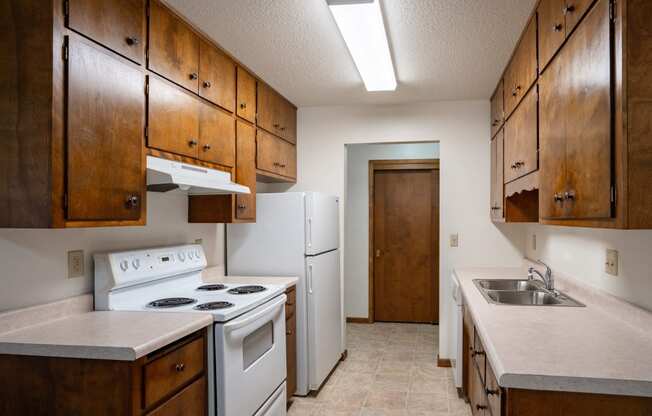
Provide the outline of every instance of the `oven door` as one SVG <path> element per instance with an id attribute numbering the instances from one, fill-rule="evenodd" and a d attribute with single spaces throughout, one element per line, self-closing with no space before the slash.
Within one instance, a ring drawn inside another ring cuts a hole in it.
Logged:
<path id="1" fill-rule="evenodd" d="M 282 295 L 227 323 L 215 325 L 216 357 L 217 412 L 218 416 L 251 416 L 268 400 L 286 378 L 285 309 L 286 296 Z"/>

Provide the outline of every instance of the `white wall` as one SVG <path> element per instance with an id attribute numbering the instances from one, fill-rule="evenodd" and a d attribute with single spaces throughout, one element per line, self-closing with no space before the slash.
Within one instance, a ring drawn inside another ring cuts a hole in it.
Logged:
<path id="1" fill-rule="evenodd" d="M 526 255 L 532 259 L 540 259 L 549 264 L 553 269 L 583 281 L 602 290 L 652 311 L 652 258 L 652 231 L 640 230 L 612 230 L 536 225 L 527 226 Z M 619 250 L 619 275 L 615 277 L 605 273 L 606 248 Z M 532 234 L 536 234 L 537 248 L 533 249 Z"/>
<path id="2" fill-rule="evenodd" d="M 399 144 L 351 144 L 346 146 L 347 154 L 345 209 L 344 245 L 346 249 L 343 253 L 344 307 L 344 313 L 346 317 L 366 317 L 368 313 L 369 234 L 369 160 L 406 159 L 435 159 L 439 157 L 439 143 L 401 143 Z"/>
<path id="3" fill-rule="evenodd" d="M 0 229 L 0 264 L 2 268 L 0 275 L 0 311 L 48 302 L 92 291 L 92 254 L 97 252 L 189 243 L 201 237 L 209 265 L 223 265 L 223 225 L 209 224 L 187 224 L 187 196 L 179 193 L 148 193 L 147 210 L 147 227 L 124 227 L 51 230 Z M 67 279 L 67 250 L 85 249 L 85 274 L 83 278 Z"/>
<path id="4" fill-rule="evenodd" d="M 346 159 L 345 144 L 356 143 L 438 141 L 440 145 L 440 229 L 442 245 L 440 255 L 440 356 L 448 357 L 448 322 L 450 314 L 449 276 L 453 268 L 468 265 L 484 266 L 519 265 L 523 256 L 524 228 L 518 226 L 496 227 L 488 219 L 490 145 L 489 140 L 489 101 L 466 101 L 461 102 L 416 103 L 390 106 L 340 106 L 300 108 L 298 116 L 298 181 L 292 190 L 313 190 L 337 195 L 342 198 L 342 217 L 346 206 L 345 191 Z M 451 233 L 460 233 L 460 248 L 450 248 L 446 243 Z"/>

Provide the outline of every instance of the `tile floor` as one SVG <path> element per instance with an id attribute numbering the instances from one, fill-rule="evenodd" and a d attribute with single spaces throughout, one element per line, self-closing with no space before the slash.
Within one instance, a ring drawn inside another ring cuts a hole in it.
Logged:
<path id="1" fill-rule="evenodd" d="M 347 324 L 347 339 L 348 359 L 342 362 L 316 397 L 295 398 L 287 416 L 463 416 L 471 415 L 470 406 L 457 397 L 450 368 L 438 368 L 436 362 L 438 339 L 437 326 L 429 325 L 382 323 L 370 324 Z"/>

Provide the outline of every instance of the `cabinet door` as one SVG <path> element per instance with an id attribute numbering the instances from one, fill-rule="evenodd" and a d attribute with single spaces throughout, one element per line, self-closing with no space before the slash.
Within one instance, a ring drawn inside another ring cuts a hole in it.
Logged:
<path id="1" fill-rule="evenodd" d="M 259 129 L 257 132 L 257 168 L 263 170 L 273 173 L 291 178 L 296 178 L 296 151 L 295 146 L 264 131 Z"/>
<path id="2" fill-rule="evenodd" d="M 505 100 L 506 114 L 509 116 L 524 97 L 529 89 L 537 79 L 537 33 L 536 16 L 529 21 L 506 72 L 504 78 L 506 95 Z"/>
<path id="3" fill-rule="evenodd" d="M 504 95 L 503 80 L 501 80 L 496 90 L 491 98 L 491 137 L 493 138 L 501 127 L 503 123 L 504 119 Z"/>
<path id="4" fill-rule="evenodd" d="M 488 406 L 483 384 L 477 369 L 472 364 L 470 371 L 470 387 L 469 400 L 473 416 L 488 416 Z"/>
<path id="5" fill-rule="evenodd" d="M 485 392 L 487 397 L 487 403 L 490 410 L 489 414 L 498 416 L 502 415 L 502 407 L 501 398 L 502 392 L 500 387 L 497 381 L 491 365 L 487 361 L 486 372 L 486 388 Z"/>
<path id="6" fill-rule="evenodd" d="M 286 352 L 287 374 L 287 392 L 288 400 L 293 395 L 296 390 L 297 384 L 297 374 L 296 351 L 296 346 L 297 342 L 296 337 L 296 315 L 294 315 L 286 321 Z"/>
<path id="7" fill-rule="evenodd" d="M 531 90 L 517 109 L 507 121 L 505 125 L 505 184 L 534 171 L 538 169 L 538 159 L 537 155 L 538 139 L 537 90 L 536 87 Z"/>
<path id="8" fill-rule="evenodd" d="M 540 71 L 542 72 L 564 41 L 566 33 L 566 28 L 563 11 L 565 0 L 542 0 L 538 6 L 537 11 L 539 22 L 538 41 L 540 65 Z"/>
<path id="9" fill-rule="evenodd" d="M 199 93 L 202 97 L 233 113 L 235 106 L 236 68 L 235 64 L 230 58 L 213 46 L 202 40 L 200 43 L 200 57 L 199 74 L 200 78 Z"/>
<path id="10" fill-rule="evenodd" d="M 586 13 L 593 2 L 593 0 L 565 0 L 562 8 L 562 12 L 565 17 L 566 29 L 566 33 L 569 34 L 574 29 L 581 19 L 584 14 Z"/>
<path id="11" fill-rule="evenodd" d="M 503 152 L 504 140 L 504 130 L 500 130 L 491 143 L 491 218 L 494 220 L 501 220 L 504 216 L 503 210 L 504 188 L 504 173 L 503 169 L 504 165 L 504 156 Z"/>
<path id="12" fill-rule="evenodd" d="M 256 216 L 256 144 L 255 131 L 254 127 L 239 120 L 236 123 L 236 151 L 237 155 L 236 162 L 236 178 L 237 183 L 250 187 L 251 194 L 245 195 L 240 194 L 236 196 L 236 218 L 240 220 L 254 220 Z"/>
<path id="13" fill-rule="evenodd" d="M 570 217 L 578 219 L 603 218 L 611 218 L 611 150 L 612 138 L 611 113 L 611 42 L 609 10 L 609 0 L 599 0 L 570 38 L 562 52 L 565 57 L 563 70 L 568 72 L 568 98 L 566 111 L 568 119 L 566 127 L 566 150 L 567 190 L 571 195 L 563 202 L 571 207 Z"/>
<path id="14" fill-rule="evenodd" d="M 177 17 L 172 12 L 157 1 L 151 1 L 150 8 L 149 47 L 148 68 L 195 93 L 198 93 L 199 61 L 199 39 L 186 23 Z"/>
<path id="15" fill-rule="evenodd" d="M 138 63 L 143 63 L 145 43 L 145 0 L 68 0 L 68 16 L 67 23 L 70 28 L 80 33 L 126 57 Z"/>
<path id="16" fill-rule="evenodd" d="M 279 102 L 277 94 L 266 84 L 260 83 L 258 87 L 257 96 L 257 108 L 258 112 L 257 123 L 259 127 L 277 135 L 280 135 L 280 120 L 279 122 L 280 113 Z"/>
<path id="17" fill-rule="evenodd" d="M 235 121 L 232 115 L 230 115 L 210 105 L 201 103 L 200 106 L 198 158 L 202 160 L 230 167 L 235 166 Z"/>
<path id="18" fill-rule="evenodd" d="M 148 146 L 161 150 L 195 158 L 198 156 L 200 102 L 185 92 L 163 81 L 150 76 L 149 81 L 148 112 Z"/>
<path id="19" fill-rule="evenodd" d="M 256 108 L 256 81 L 254 77 L 242 68 L 238 67 L 237 70 L 237 110 L 237 115 L 251 122 L 255 122 Z"/>
<path id="20" fill-rule="evenodd" d="M 144 77 L 141 71 L 97 49 L 70 38 L 69 51 L 67 94 L 67 191 L 68 197 L 67 220 L 136 220 L 140 218 L 145 186 L 144 181 L 143 149 L 144 113 Z"/>
<path id="21" fill-rule="evenodd" d="M 297 132 L 297 109 L 290 103 L 286 101 L 286 108 L 284 120 L 284 138 L 292 143 L 296 144 Z"/>

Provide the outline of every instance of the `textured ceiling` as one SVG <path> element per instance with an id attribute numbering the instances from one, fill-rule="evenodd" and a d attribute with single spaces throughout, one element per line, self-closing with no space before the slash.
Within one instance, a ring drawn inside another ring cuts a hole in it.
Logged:
<path id="1" fill-rule="evenodd" d="M 166 0 L 172 7 L 191 21 L 205 33 L 298 106 L 337 105 L 360 103 L 400 103 L 426 101 L 472 99 L 486 99 L 490 96 L 533 7 L 536 0 L 381 0 L 399 86 L 395 92 L 367 93 L 324 0 Z"/>

